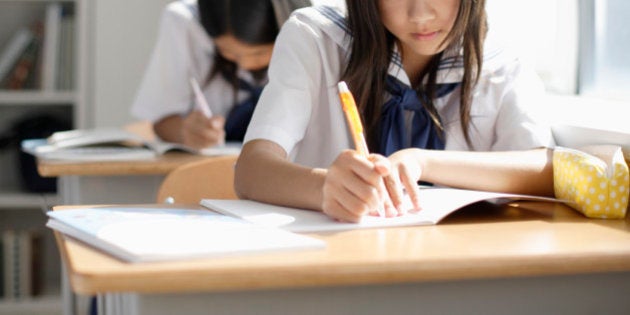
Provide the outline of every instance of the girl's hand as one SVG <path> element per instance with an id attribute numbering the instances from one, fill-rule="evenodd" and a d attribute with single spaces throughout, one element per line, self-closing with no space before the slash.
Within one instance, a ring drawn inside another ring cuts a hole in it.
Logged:
<path id="1" fill-rule="evenodd" d="M 186 145 L 198 149 L 204 148 L 224 143 L 225 135 L 224 127 L 225 119 L 219 116 L 215 116 L 208 118 L 203 115 L 200 111 L 192 111 L 189 115 L 184 118 L 182 126 L 182 142 Z"/>
<path id="2" fill-rule="evenodd" d="M 408 209 L 402 207 L 404 198 L 410 198 L 414 210 L 421 210 L 420 199 L 420 191 L 417 182 L 421 179 L 422 171 L 421 163 L 417 149 L 406 149 L 396 152 L 389 156 L 390 166 L 390 171 L 388 175 L 384 177 L 385 185 L 394 206 L 398 211 L 399 215 L 405 214 Z M 404 196 L 403 191 L 403 186 L 408 196 Z"/>
<path id="3" fill-rule="evenodd" d="M 374 214 L 377 208 L 382 205 L 387 198 L 383 198 L 382 194 L 386 194 L 382 179 L 389 172 L 389 162 L 380 160 L 372 155 L 369 160 L 363 157 L 354 150 L 344 150 L 337 158 L 329 168 L 326 175 L 323 188 L 323 194 L 322 209 L 325 214 L 340 221 L 357 222 L 366 214 Z M 394 210 L 389 203 L 389 211 Z"/>

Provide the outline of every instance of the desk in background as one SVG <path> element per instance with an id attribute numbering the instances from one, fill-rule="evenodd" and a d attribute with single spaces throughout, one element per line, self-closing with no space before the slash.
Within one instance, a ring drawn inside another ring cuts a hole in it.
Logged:
<path id="1" fill-rule="evenodd" d="M 177 152 L 170 152 L 150 160 L 127 161 L 75 162 L 38 160 L 38 171 L 41 176 L 48 177 L 58 177 L 58 191 L 62 204 L 70 205 L 75 204 L 148 203 L 155 202 L 157 191 L 164 177 L 172 170 L 187 163 L 210 158 L 210 157 Z"/>
<path id="2" fill-rule="evenodd" d="M 57 161 L 38 159 L 37 163 L 38 173 L 44 177 L 57 177 L 57 186 L 61 204 L 69 205 L 78 204 L 108 204 L 131 203 L 151 203 L 155 202 L 158 190 L 164 178 L 169 172 L 182 165 L 211 157 L 178 152 L 170 152 L 149 160 L 125 161 L 99 161 L 91 162 Z M 70 290 L 64 270 L 62 274 L 63 279 L 61 285 L 64 315 L 86 314 L 90 299 L 75 296 Z M 124 127 L 128 130 L 138 134 L 148 140 L 152 139 L 156 136 L 152 133 L 150 123 L 140 122 Z"/>
<path id="3" fill-rule="evenodd" d="M 170 152 L 150 160 L 126 161 L 106 161 L 86 162 L 37 160 L 38 173 L 44 177 L 58 177 L 58 192 L 62 204 L 68 205 L 77 204 L 140 203 L 150 203 L 155 202 L 157 191 L 164 177 L 172 170 L 187 163 L 212 157 L 200 156 L 178 152 Z M 146 121 L 139 121 L 123 126 L 125 130 L 136 134 L 148 141 L 152 141 L 156 139 L 151 123 Z"/>
<path id="4" fill-rule="evenodd" d="M 57 177 L 57 184 L 58 192 L 62 204 L 70 205 L 77 204 L 107 204 L 130 203 L 151 203 L 155 202 L 158 190 L 165 176 L 175 168 L 188 163 L 213 157 L 201 156 L 177 152 L 170 152 L 151 160 L 125 161 L 77 162 L 38 160 L 37 164 L 39 175 L 46 177 Z M 90 299 L 75 296 L 70 290 L 64 270 L 62 270 L 62 281 L 61 286 L 64 315 L 81 315 L 86 314 Z"/>
<path id="5" fill-rule="evenodd" d="M 326 249 L 159 263 L 127 264 L 78 242 L 66 239 L 55 233 L 73 291 L 82 294 L 98 294 L 100 314 L 427 314 L 630 314 L 630 302 L 627 298 L 630 287 L 630 220 L 590 220 L 561 204 L 521 203 L 516 206 L 497 206 L 487 203 L 480 203 L 459 211 L 436 226 L 406 227 L 307 234 L 327 241 Z"/>

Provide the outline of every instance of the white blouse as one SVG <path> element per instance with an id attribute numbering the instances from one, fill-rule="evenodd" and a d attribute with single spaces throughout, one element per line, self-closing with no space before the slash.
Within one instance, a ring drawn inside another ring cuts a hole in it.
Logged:
<path id="1" fill-rule="evenodd" d="M 142 81 L 131 109 L 132 115 L 137 118 L 154 122 L 173 114 L 186 114 L 191 110 L 194 98 L 189 78 L 194 77 L 201 85 L 207 100 L 214 115 L 226 116 L 235 103 L 240 103 L 250 95 L 244 91 L 240 91 L 237 96 L 238 100 L 234 102 L 232 86 L 218 73 L 206 86 L 202 86 L 213 65 L 215 50 L 214 43 L 199 22 L 199 14 L 196 0 L 184 0 L 173 2 L 167 5 L 164 10 L 161 18 L 157 42 L 152 54 Z M 253 79 L 251 73 L 240 69 L 236 74 L 245 81 L 252 83 Z"/>
<path id="2" fill-rule="evenodd" d="M 269 82 L 262 94 L 245 137 L 245 142 L 256 139 L 264 139 L 272 141 L 283 147 L 293 162 L 309 167 L 328 167 L 343 149 L 354 148 L 345 120 L 338 94 L 337 85 L 347 61 L 350 40 L 346 33 L 345 20 L 341 12 L 330 7 L 319 6 L 297 10 L 283 27 L 276 42 L 268 74 Z M 550 128 L 539 124 L 527 113 L 527 107 L 537 101 L 543 92 L 542 84 L 533 72 L 523 67 L 518 59 L 498 50 L 489 48 L 484 51 L 484 66 L 479 82 L 475 87 L 471 115 L 470 139 L 474 150 L 484 151 L 515 150 L 554 146 Z M 451 93 L 434 101 L 445 129 L 445 150 L 469 150 L 460 125 L 459 112 L 459 87 Z M 438 83 L 460 82 L 463 70 L 457 63 L 458 58 L 443 58 L 438 75 Z M 400 55 L 395 53 L 388 73 L 408 85 L 410 81 L 401 66 Z"/>

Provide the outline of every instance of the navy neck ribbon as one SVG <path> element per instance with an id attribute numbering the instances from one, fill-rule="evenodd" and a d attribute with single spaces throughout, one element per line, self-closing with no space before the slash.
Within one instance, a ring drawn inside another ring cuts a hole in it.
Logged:
<path id="1" fill-rule="evenodd" d="M 445 145 L 443 136 L 423 104 L 427 99 L 426 95 L 419 97 L 415 90 L 407 86 L 389 74 L 386 80 L 386 90 L 391 94 L 391 98 L 382 106 L 380 121 L 380 154 L 388 156 L 397 151 L 410 147 L 428 149 L 443 150 Z M 448 84 L 438 84 L 436 91 L 436 98 L 444 96 L 452 92 L 460 83 L 450 83 Z M 405 111 L 413 111 L 414 113 L 411 125 L 411 141 L 408 140 L 409 134 L 405 127 Z"/>
<path id="2" fill-rule="evenodd" d="M 262 92 L 264 86 L 255 86 L 238 77 L 238 86 L 239 90 L 243 90 L 249 93 L 249 97 L 242 102 L 233 106 L 228 115 L 224 127 L 226 134 L 226 141 L 243 141 L 246 131 L 253 114 L 255 107 Z"/>

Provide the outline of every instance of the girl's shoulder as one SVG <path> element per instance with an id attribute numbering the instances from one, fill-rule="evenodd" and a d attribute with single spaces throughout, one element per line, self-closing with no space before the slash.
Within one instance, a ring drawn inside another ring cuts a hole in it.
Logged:
<path id="1" fill-rule="evenodd" d="M 502 41 L 495 37 L 490 33 L 486 39 L 484 45 L 484 49 L 483 72 L 495 72 L 506 67 L 510 67 L 521 62 L 516 51 L 513 50 Z"/>
<path id="2" fill-rule="evenodd" d="M 338 7 L 326 5 L 313 5 L 315 6 L 305 7 L 294 11 L 291 17 L 299 21 L 315 27 L 323 29 L 332 28 L 337 28 L 342 30 L 346 30 L 346 16 L 345 11 Z"/>
<path id="3" fill-rule="evenodd" d="M 480 76 L 481 80 L 498 75 L 503 75 L 519 67 L 521 62 L 516 53 L 512 50 L 498 42 L 491 39 L 484 42 L 483 55 L 483 61 Z M 461 82 L 464 70 L 464 59 L 461 50 L 446 52 L 440 62 L 438 73 L 438 82 L 445 83 Z"/>
<path id="4" fill-rule="evenodd" d="M 285 25 L 285 27 L 307 27 L 309 31 L 318 33 L 320 35 L 326 35 L 321 38 L 327 38 L 331 39 L 338 45 L 347 49 L 349 35 L 346 20 L 346 16 L 345 11 L 342 7 L 326 5 L 316 5 L 295 10 Z"/>
<path id="5" fill-rule="evenodd" d="M 166 5 L 163 11 L 163 19 L 167 18 L 177 20 L 181 22 L 196 23 L 199 21 L 199 13 L 197 4 L 197 0 L 181 0 L 172 2 Z"/>
<path id="6" fill-rule="evenodd" d="M 173 42 L 183 40 L 189 41 L 190 46 L 209 51 L 213 51 L 214 47 L 212 41 L 199 22 L 199 13 L 196 0 L 182 0 L 169 3 L 163 10 L 161 19 L 160 36 L 165 40 Z"/>

